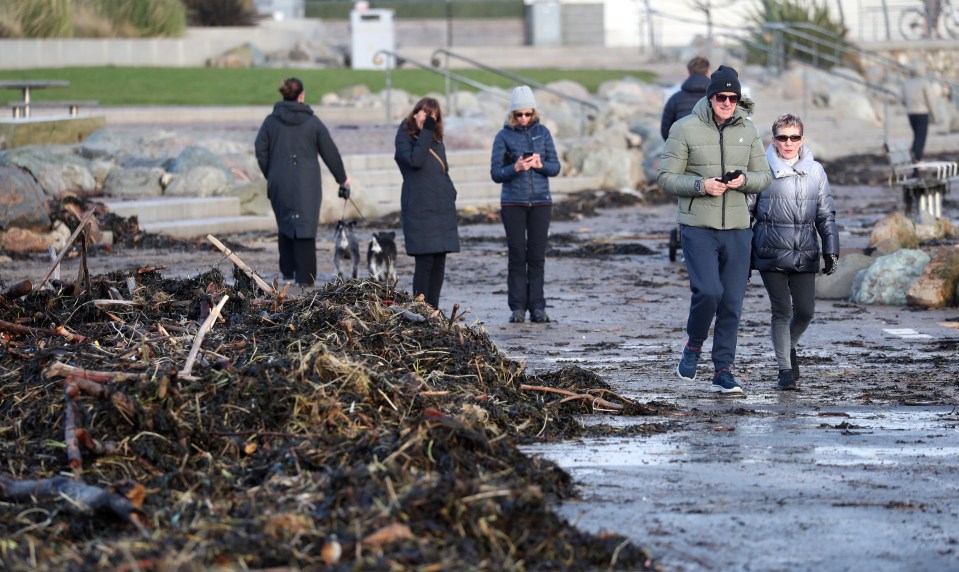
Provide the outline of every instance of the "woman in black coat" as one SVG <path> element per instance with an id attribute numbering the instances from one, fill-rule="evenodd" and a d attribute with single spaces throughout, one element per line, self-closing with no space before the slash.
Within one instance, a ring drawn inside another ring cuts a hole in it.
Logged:
<path id="1" fill-rule="evenodd" d="M 414 257 L 413 296 L 423 294 L 426 302 L 437 308 L 444 279 L 446 254 L 460 251 L 455 202 L 457 192 L 450 177 L 443 139 L 442 115 L 438 101 L 432 98 L 424 98 L 417 102 L 412 111 L 400 124 L 395 141 L 395 159 L 403 178 L 401 197 L 401 216 L 406 253 Z"/>
<path id="2" fill-rule="evenodd" d="M 279 90 L 284 100 L 275 104 L 273 111 L 263 122 L 255 140 L 255 154 L 261 171 L 267 180 L 267 193 L 276 218 L 278 233 L 279 265 L 284 280 L 296 280 L 298 285 L 314 286 L 317 271 L 316 256 L 316 239 L 322 195 L 319 156 L 330 170 L 335 180 L 342 186 L 350 185 L 341 156 L 326 127 L 309 106 L 304 103 L 305 91 L 300 79 L 290 78 L 285 80 Z"/>

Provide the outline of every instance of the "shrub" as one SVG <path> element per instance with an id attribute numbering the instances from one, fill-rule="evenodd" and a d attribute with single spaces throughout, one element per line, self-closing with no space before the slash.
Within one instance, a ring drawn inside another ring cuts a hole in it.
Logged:
<path id="1" fill-rule="evenodd" d="M 815 30 L 801 30 L 802 33 L 815 37 L 818 41 L 789 36 L 785 52 L 786 59 L 807 62 L 813 61 L 811 56 L 797 46 L 815 48 L 820 53 L 839 59 L 844 59 L 842 49 L 828 45 L 837 43 L 831 34 L 838 38 L 839 46 L 849 45 L 845 40 L 848 30 L 841 20 L 834 20 L 826 3 L 819 4 L 816 0 L 769 0 L 755 5 L 754 10 L 747 15 L 747 19 L 754 26 L 749 37 L 753 43 L 773 47 L 772 32 L 763 28 L 765 23 L 802 23 L 811 24 L 827 31 L 823 33 Z M 751 63 L 765 63 L 769 55 L 758 49 L 749 46 L 748 57 Z M 818 64 L 832 68 L 832 63 L 820 59 Z"/>
<path id="2" fill-rule="evenodd" d="M 189 24 L 193 26 L 221 27 L 226 26 L 254 26 L 258 18 L 258 14 L 251 0 L 184 0 L 187 9 Z"/>

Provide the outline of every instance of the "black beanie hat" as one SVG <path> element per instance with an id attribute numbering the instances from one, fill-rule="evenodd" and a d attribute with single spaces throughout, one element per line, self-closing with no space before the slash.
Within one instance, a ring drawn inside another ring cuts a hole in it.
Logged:
<path id="1" fill-rule="evenodd" d="M 727 66 L 721 65 L 711 75 L 709 84 L 706 93 L 706 98 L 711 98 L 714 94 L 724 92 L 732 92 L 741 97 L 741 87 L 736 69 Z"/>

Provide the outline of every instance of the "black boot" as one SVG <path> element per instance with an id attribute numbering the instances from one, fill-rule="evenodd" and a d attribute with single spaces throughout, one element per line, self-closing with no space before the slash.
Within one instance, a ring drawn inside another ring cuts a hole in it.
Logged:
<path id="1" fill-rule="evenodd" d="M 788 369 L 784 369 L 780 371 L 779 369 L 777 387 L 781 390 L 796 390 L 797 386 L 792 374 L 792 371 Z"/>
<path id="2" fill-rule="evenodd" d="M 794 347 L 790 352 L 790 360 L 791 366 L 792 376 L 794 380 L 799 380 L 800 376 L 797 352 Z"/>

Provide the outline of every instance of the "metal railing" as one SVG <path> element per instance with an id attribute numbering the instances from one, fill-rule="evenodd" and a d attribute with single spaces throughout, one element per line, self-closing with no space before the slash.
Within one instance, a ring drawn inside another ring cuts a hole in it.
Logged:
<path id="1" fill-rule="evenodd" d="M 449 82 L 454 81 L 468 85 L 478 90 L 499 96 L 508 100 L 510 96 L 503 94 L 500 90 L 469 78 L 446 70 L 439 70 L 432 66 L 389 50 L 378 50 L 373 57 L 374 63 L 379 64 L 382 57 L 387 57 L 386 76 L 386 119 L 389 123 L 392 119 L 391 107 L 392 73 L 397 63 L 409 64 L 435 74 L 444 76 L 444 81 L 447 86 L 446 96 L 447 104 L 447 113 L 452 115 L 453 109 L 450 104 L 449 91 Z"/>
<path id="2" fill-rule="evenodd" d="M 444 75 L 449 78 L 449 65 L 450 59 L 456 59 L 466 63 L 476 68 L 514 81 L 553 95 L 565 101 L 577 105 L 580 112 L 580 134 L 584 133 L 587 120 L 595 119 L 600 109 L 596 104 L 567 94 L 524 76 L 499 68 L 493 67 L 463 55 L 456 53 L 444 48 L 439 48 L 432 53 L 430 59 L 433 66 L 438 68 L 443 63 Z M 448 78 L 445 87 L 445 93 L 449 103 L 451 86 Z M 439 56 L 446 56 L 442 63 Z M 592 109 L 593 115 L 588 112 Z"/>

